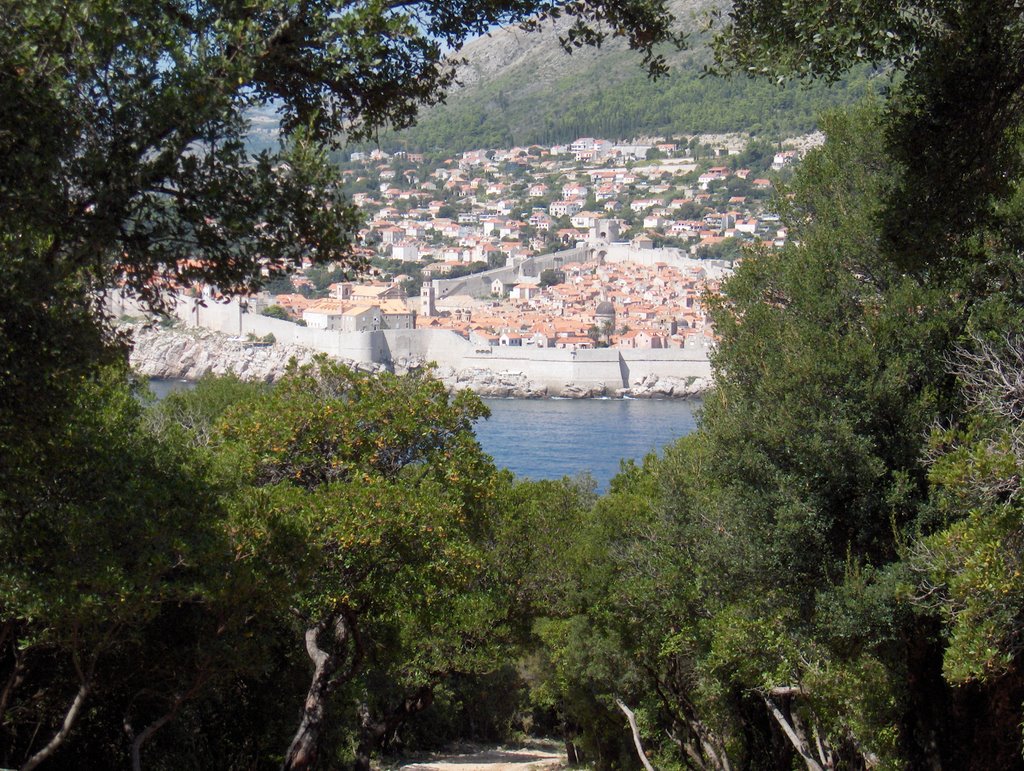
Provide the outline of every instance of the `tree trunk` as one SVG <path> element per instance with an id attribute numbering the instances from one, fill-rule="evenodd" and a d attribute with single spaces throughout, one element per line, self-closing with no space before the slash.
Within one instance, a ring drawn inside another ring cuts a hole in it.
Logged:
<path id="1" fill-rule="evenodd" d="M 12 622 L 8 622 L 4 627 L 2 636 L 3 640 L 3 646 L 7 647 L 8 638 L 10 638 L 10 648 L 13 665 L 0 693 L 0 745 L 4 748 L 0 754 L 0 765 L 7 766 L 11 763 L 11 753 L 14 743 L 14 734 L 5 719 L 7 712 L 14 694 L 23 682 L 26 674 L 25 654 L 19 650 Z"/>
<path id="2" fill-rule="evenodd" d="M 124 727 L 129 737 L 132 741 L 130 752 L 133 771 L 141 771 L 141 752 L 143 745 L 147 742 L 161 729 L 175 718 L 183 705 L 201 691 L 211 675 L 211 671 L 202 666 L 188 689 L 174 696 L 167 711 L 161 716 L 145 727 L 141 733 L 136 736 L 127 717 L 124 721 Z"/>
<path id="3" fill-rule="evenodd" d="M 75 697 L 65 716 L 64 720 L 60 729 L 43 748 L 29 758 L 27 762 L 21 767 L 21 771 L 31 771 L 54 754 L 70 732 L 91 690 L 91 683 L 87 681 L 81 684 Z"/>
<path id="4" fill-rule="evenodd" d="M 564 741 L 567 757 L 567 761 L 568 765 L 573 766 L 579 765 L 579 759 L 576 747 L 573 741 L 565 736 Z"/>
<path id="5" fill-rule="evenodd" d="M 637 754 L 646 771 L 656 771 L 647 757 L 643 749 L 641 739 L 634 712 L 629 708 L 620 700 L 616 698 L 615 703 L 625 715 L 629 724 Z"/>
<path id="6" fill-rule="evenodd" d="M 430 706 L 433 701 L 433 686 L 422 686 L 411 696 L 407 697 L 393 710 L 380 720 L 374 720 L 365 704 L 360 709 L 360 720 L 361 724 L 360 739 L 356 751 L 356 757 L 353 766 L 354 771 L 369 771 L 373 752 L 382 749 L 386 742 L 394 737 L 398 729 L 407 719 Z"/>
<path id="7" fill-rule="evenodd" d="M 20 685 L 23 681 L 25 673 L 24 658 L 15 654 L 16 658 L 11 672 L 0 694 L 0 720 L 6 714 L 11 698 L 14 692 Z"/>
<path id="8" fill-rule="evenodd" d="M 560 722 L 560 726 L 567 757 L 567 763 L 571 766 L 579 765 L 582 761 L 582 754 L 577 747 L 574 741 L 575 737 L 578 733 L 573 726 L 570 725 L 569 721 L 563 718 Z"/>
<path id="9" fill-rule="evenodd" d="M 343 611 L 338 611 L 316 625 L 307 629 L 305 633 L 305 641 L 307 652 L 314 665 L 314 671 L 304 704 L 300 725 L 287 752 L 282 768 L 286 771 L 303 771 L 313 768 L 318 757 L 320 741 L 324 725 L 327 699 L 337 682 L 334 675 L 352 637 L 354 629 Z M 333 653 L 321 648 L 320 637 L 330 629 L 336 647 Z M 355 650 L 350 670 L 355 670 L 357 655 Z"/>
<path id="10" fill-rule="evenodd" d="M 669 736 L 686 754 L 697 767 L 714 769 L 718 771 L 732 771 L 724 742 L 718 737 L 698 718 L 696 709 L 687 699 L 673 689 L 666 689 L 666 685 L 652 667 L 647 666 L 645 669 L 651 678 L 663 709 L 670 715 L 675 725 L 687 732 L 687 737 L 679 736 L 675 730 L 668 731 Z"/>
<path id="11" fill-rule="evenodd" d="M 723 771 L 731 771 L 731 764 L 725 752 L 724 746 L 715 747 L 709 739 L 701 737 L 700 741 L 703 752 L 711 761 L 716 769 Z"/>

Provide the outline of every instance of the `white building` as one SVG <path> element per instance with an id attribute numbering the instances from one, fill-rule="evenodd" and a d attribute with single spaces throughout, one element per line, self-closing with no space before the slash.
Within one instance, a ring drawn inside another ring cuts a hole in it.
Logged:
<path id="1" fill-rule="evenodd" d="M 582 210 L 582 201 L 575 199 L 571 199 L 552 202 L 548 210 L 551 216 L 557 218 L 574 215 Z"/>
<path id="2" fill-rule="evenodd" d="M 303 311 L 303 319 L 310 329 L 333 330 L 345 332 L 366 331 L 376 331 L 382 329 L 382 317 L 380 306 L 350 303 L 333 300 L 320 300 Z"/>
<path id="3" fill-rule="evenodd" d="M 416 244 L 407 242 L 397 243 L 392 245 L 391 255 L 393 259 L 412 262 L 420 259 L 419 247 Z"/>

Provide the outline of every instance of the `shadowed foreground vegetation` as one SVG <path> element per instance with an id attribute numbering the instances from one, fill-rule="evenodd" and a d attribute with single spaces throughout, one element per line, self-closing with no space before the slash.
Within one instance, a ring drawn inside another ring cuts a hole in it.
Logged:
<path id="1" fill-rule="evenodd" d="M 237 292 L 305 259 L 346 264 L 357 220 L 326 157 L 342 128 L 365 133 L 407 120 L 448 86 L 436 39 L 454 43 L 492 24 L 557 11 L 547 4 L 423 4 L 386 14 L 378 7 L 287 3 L 83 6 L 31 0 L 0 24 L 0 554 L 0 763 L 21 768 L 366 768 L 380 751 L 432 747 L 454 738 L 500 739 L 526 729 L 563 737 L 571 758 L 604 769 L 639 766 L 703 769 L 1019 768 L 1022 764 L 1024 365 L 1023 19 L 1010 2 L 856 3 L 823 26 L 818 3 L 747 0 L 719 30 L 719 70 L 830 81 L 855 64 L 892 66 L 904 76 L 889 97 L 824 119 L 828 143 L 808 155 L 778 204 L 791 238 L 783 250 L 751 251 L 711 305 L 720 341 L 700 429 L 639 465 L 627 465 L 601 498 L 584 481 L 522 482 L 495 468 L 472 434 L 486 410 L 472 394 L 449 395 L 430 377 L 367 376 L 324 361 L 293 370 L 273 389 L 221 379 L 147 405 L 96 298 L 97 289 L 120 283 L 159 307 L 169 286 L 198 280 Z M 653 45 L 675 41 L 659 3 L 604 0 L 573 8 L 583 18 L 567 45 L 597 42 L 605 21 L 661 70 Z M 288 143 L 250 164 L 241 149 L 246 108 L 281 98 Z"/>

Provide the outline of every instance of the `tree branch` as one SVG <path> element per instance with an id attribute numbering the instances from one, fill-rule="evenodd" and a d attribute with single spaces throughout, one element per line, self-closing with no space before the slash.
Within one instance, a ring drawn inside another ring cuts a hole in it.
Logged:
<path id="1" fill-rule="evenodd" d="M 804 761 L 809 771 L 826 771 L 823 767 L 817 762 L 811 752 L 806 739 L 797 732 L 786 717 L 768 694 L 762 694 L 763 700 L 771 713 L 780 726 L 794 748 Z"/>
<path id="2" fill-rule="evenodd" d="M 625 715 L 629 724 L 637 754 L 646 771 L 655 771 L 654 767 L 648 759 L 643 749 L 640 735 L 634 712 L 625 705 L 620 699 L 616 698 L 615 703 Z"/>
<path id="3" fill-rule="evenodd" d="M 43 748 L 29 758 L 27 762 L 21 767 L 20 771 L 31 771 L 53 755 L 69 734 L 91 690 L 91 682 L 82 682 L 73 701 L 66 714 L 60 729 Z"/>

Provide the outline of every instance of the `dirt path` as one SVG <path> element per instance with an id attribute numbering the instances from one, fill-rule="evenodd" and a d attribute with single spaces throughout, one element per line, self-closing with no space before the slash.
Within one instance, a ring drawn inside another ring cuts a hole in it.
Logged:
<path id="1" fill-rule="evenodd" d="M 533 743 L 525 746 L 476 748 L 453 754 L 439 754 L 419 761 L 398 766 L 396 771 L 552 771 L 563 768 L 566 764 L 565 754 L 556 743 Z"/>

